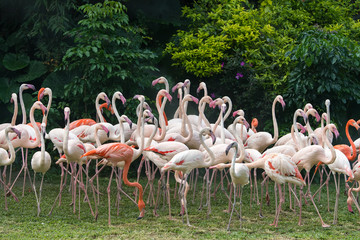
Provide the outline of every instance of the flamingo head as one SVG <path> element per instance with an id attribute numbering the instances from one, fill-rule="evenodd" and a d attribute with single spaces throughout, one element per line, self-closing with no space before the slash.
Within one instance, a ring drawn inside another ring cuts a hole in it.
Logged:
<path id="1" fill-rule="evenodd" d="M 224 112 L 225 114 L 227 107 L 227 105 L 223 103 L 220 108 L 223 114 Z"/>
<path id="2" fill-rule="evenodd" d="M 251 124 L 252 126 L 256 128 L 257 126 L 258 128 L 258 119 L 257 118 L 253 118 Z"/>
<path id="3" fill-rule="evenodd" d="M 118 100 L 119 98 L 124 106 L 126 102 L 126 99 L 120 91 L 118 91 L 114 93 L 114 95 Z"/>
<path id="4" fill-rule="evenodd" d="M 64 117 L 65 123 L 69 120 L 70 112 L 70 108 L 69 107 L 65 107 L 64 110 Z"/>
<path id="5" fill-rule="evenodd" d="M 318 123 L 321 119 L 321 118 L 318 112 L 316 110 L 315 115 L 316 120 Z"/>
<path id="6" fill-rule="evenodd" d="M 353 119 L 351 119 L 348 121 L 350 125 L 354 127 L 358 130 L 359 130 L 359 126 L 357 122 Z"/>
<path id="7" fill-rule="evenodd" d="M 39 101 L 43 98 L 45 94 L 44 93 L 45 88 L 41 88 L 38 93 L 38 101 Z"/>
<path id="8" fill-rule="evenodd" d="M 276 98 L 276 100 L 282 105 L 283 111 L 285 107 L 285 103 L 282 96 L 280 95 L 279 94 Z"/>
<path id="9" fill-rule="evenodd" d="M 24 88 L 27 89 L 31 89 L 35 91 L 36 90 L 34 85 L 30 84 L 25 84 Z"/>
<path id="10" fill-rule="evenodd" d="M 227 156 L 231 148 L 235 147 L 237 150 L 238 146 L 238 143 L 235 141 L 231 143 L 227 146 L 225 152 Z"/>
<path id="11" fill-rule="evenodd" d="M 9 127 L 10 131 L 15 132 L 13 133 L 17 134 L 18 138 L 21 139 L 21 132 L 14 127 L 10 127 L 10 129 Z"/>
<path id="12" fill-rule="evenodd" d="M 110 134 L 109 129 L 102 124 L 99 124 L 102 130 L 103 130 L 107 133 L 106 134 L 108 138 Z"/>
<path id="13" fill-rule="evenodd" d="M 305 123 L 307 123 L 308 119 L 307 114 L 306 116 L 305 112 L 301 109 L 296 110 L 299 112 L 297 113 L 301 113 L 300 114 L 303 118 Z"/>
<path id="14" fill-rule="evenodd" d="M 165 89 L 164 89 L 163 89 L 158 92 L 158 96 L 161 96 L 166 97 L 171 103 L 172 97 Z"/>
<path id="15" fill-rule="evenodd" d="M 132 129 L 132 124 L 133 124 L 131 120 L 125 115 L 122 115 L 122 117 L 129 125 L 130 129 Z"/>
<path id="16" fill-rule="evenodd" d="M 339 133 L 335 125 L 333 124 L 330 124 L 326 126 L 329 126 L 330 131 L 332 131 L 337 139 L 338 135 L 339 137 Z"/>
<path id="17" fill-rule="evenodd" d="M 139 199 L 138 204 L 138 206 L 140 213 L 139 217 L 136 219 L 138 220 L 142 219 L 144 217 L 145 211 L 145 204 L 143 200 L 141 199 Z"/>
<path id="18" fill-rule="evenodd" d="M 14 103 L 17 99 L 17 94 L 16 93 L 12 93 L 12 95 L 10 101 L 12 103 Z"/>
<path id="19" fill-rule="evenodd" d="M 152 81 L 152 86 L 154 86 L 159 83 L 164 83 L 165 80 L 164 77 L 160 77 Z"/>
<path id="20" fill-rule="evenodd" d="M 244 117 L 240 116 L 238 117 L 243 118 L 243 123 L 247 130 L 248 128 L 249 130 L 250 126 L 249 124 Z"/>
<path id="21" fill-rule="evenodd" d="M 313 108 L 313 107 L 311 103 L 307 103 L 304 108 L 304 112 L 306 112 L 311 109 Z"/>
<path id="22" fill-rule="evenodd" d="M 235 115 L 244 116 L 245 115 L 244 111 L 241 109 L 237 110 L 233 112 L 233 117 L 237 116 Z"/>
<path id="23" fill-rule="evenodd" d="M 182 87 L 185 88 L 190 87 L 190 80 L 188 79 L 187 78 L 184 82 Z"/>
<path id="24" fill-rule="evenodd" d="M 305 127 L 301 124 L 300 123 L 296 123 L 298 128 L 300 128 L 300 132 L 303 133 L 307 132 L 306 131 L 306 127 Z"/>
<path id="25" fill-rule="evenodd" d="M 172 87 L 172 92 L 174 92 L 178 89 L 182 87 L 183 87 L 184 84 L 182 82 L 178 82 L 177 84 Z"/>
<path id="26" fill-rule="evenodd" d="M 329 107 L 330 105 L 330 100 L 328 99 L 326 99 L 325 103 L 326 107 Z"/>
<path id="27" fill-rule="evenodd" d="M 33 104 L 35 105 L 37 109 L 41 109 L 43 111 L 44 115 L 46 115 L 48 111 L 46 107 L 39 101 L 37 101 Z"/>
<path id="28" fill-rule="evenodd" d="M 206 88 L 206 86 L 205 82 L 200 82 L 199 87 L 198 87 L 196 92 L 197 92 L 198 95 L 201 90 Z"/>

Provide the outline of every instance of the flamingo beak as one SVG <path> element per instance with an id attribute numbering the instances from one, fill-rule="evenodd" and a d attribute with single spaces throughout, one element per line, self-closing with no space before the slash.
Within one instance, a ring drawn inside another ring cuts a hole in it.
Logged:
<path id="1" fill-rule="evenodd" d="M 152 81 L 152 86 L 155 86 L 160 80 L 160 78 L 156 79 Z"/>

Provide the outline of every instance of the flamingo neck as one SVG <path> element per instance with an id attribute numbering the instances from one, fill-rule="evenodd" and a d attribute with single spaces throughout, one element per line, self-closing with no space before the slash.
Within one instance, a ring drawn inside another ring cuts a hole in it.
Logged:
<path id="1" fill-rule="evenodd" d="M 352 152 L 348 158 L 349 161 L 354 161 L 356 157 L 356 148 L 354 143 L 349 133 L 349 124 L 350 126 L 349 120 L 346 125 L 345 131 L 346 133 L 346 135 L 348 139 L 352 149 Z"/>
<path id="2" fill-rule="evenodd" d="M 23 89 L 23 85 L 21 85 L 19 91 L 19 99 L 22 112 L 22 118 L 23 116 L 22 124 L 26 124 L 26 112 L 23 100 L 23 96 L 22 96 L 24 88 Z"/>
<path id="3" fill-rule="evenodd" d="M 131 162 L 132 161 L 125 161 L 125 164 L 123 170 L 123 180 L 126 185 L 132 187 L 136 187 L 139 191 L 139 196 L 138 205 L 140 212 L 145 206 L 145 205 L 143 201 L 143 190 L 142 185 L 141 185 L 137 182 L 130 182 L 128 179 L 128 173 Z"/>
<path id="4" fill-rule="evenodd" d="M 161 130 L 161 134 L 157 136 L 154 136 L 154 140 L 159 141 L 163 140 L 165 138 L 166 132 L 166 116 L 164 110 L 167 99 L 165 96 L 164 99 L 162 103 L 160 98 L 164 95 L 160 95 L 160 90 L 156 98 L 156 107 L 159 114 L 159 119 Z M 157 126 L 156 129 L 154 130 L 157 130 Z"/>
<path id="5" fill-rule="evenodd" d="M 34 142 L 30 144 L 30 148 L 34 148 L 38 146 L 40 142 L 41 135 L 34 118 L 34 112 L 36 107 L 35 104 L 31 107 L 29 115 L 30 118 L 30 121 L 34 129 L 36 137 L 36 141 L 34 141 Z"/>
<path id="6" fill-rule="evenodd" d="M 202 121 L 204 121 L 205 125 L 208 127 L 210 127 L 210 124 L 206 117 L 205 118 L 204 111 L 206 106 L 209 102 L 205 101 L 209 98 L 206 96 L 204 96 L 200 101 L 198 107 L 199 114 L 198 123 L 199 129 L 202 125 Z"/>
<path id="7" fill-rule="evenodd" d="M 10 156 L 9 158 L 4 161 L 2 161 L 2 165 L 8 165 L 12 164 L 15 160 L 15 153 L 14 148 L 11 141 L 10 141 L 9 137 L 8 133 L 9 135 L 9 128 L 6 128 L 5 133 L 6 141 L 9 148 Z"/>
<path id="8" fill-rule="evenodd" d="M 335 150 L 333 146 L 330 142 L 326 135 L 326 131 L 328 130 L 329 126 L 330 125 L 326 125 L 323 130 L 322 134 L 323 144 L 324 142 L 326 146 L 329 147 L 329 148 L 331 152 L 331 158 L 327 159 L 327 161 L 322 163 L 329 165 L 327 164 L 332 164 L 335 160 L 336 159 L 336 155 Z"/>
<path id="9" fill-rule="evenodd" d="M 277 100 L 275 99 L 272 106 L 272 117 L 274 129 L 274 136 L 271 142 L 271 144 L 274 144 L 278 139 L 278 126 L 276 118 L 275 110 L 275 106 L 277 102 Z"/>
<path id="10" fill-rule="evenodd" d="M 118 94 L 114 94 L 112 98 L 112 107 L 115 115 L 119 123 L 119 135 L 114 137 L 115 140 L 120 140 L 121 143 L 125 143 L 124 132 L 123 128 L 123 124 L 121 120 L 121 118 L 118 112 L 116 105 L 116 99 L 119 99 L 115 96 Z M 95 132 L 95 138 L 97 141 L 97 135 Z"/>
<path id="11" fill-rule="evenodd" d="M 17 96 L 14 92 L 13 102 L 14 100 L 14 110 L 12 119 L 11 124 L 13 126 L 15 126 L 16 122 L 16 120 L 18 112 L 18 107 Z"/>
<path id="12" fill-rule="evenodd" d="M 103 122 L 101 123 L 105 122 L 105 120 L 102 114 L 100 109 L 100 105 L 99 103 L 100 99 L 102 96 L 101 92 L 99 95 L 98 93 L 98 95 L 95 102 L 96 111 L 99 118 L 100 122 Z"/>

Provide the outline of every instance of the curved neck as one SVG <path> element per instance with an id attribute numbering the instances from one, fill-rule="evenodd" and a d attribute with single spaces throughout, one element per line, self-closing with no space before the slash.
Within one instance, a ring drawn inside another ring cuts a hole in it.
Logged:
<path id="1" fill-rule="evenodd" d="M 30 147 L 28 148 L 34 148 L 38 146 L 40 142 L 41 135 L 34 118 L 34 113 L 36 106 L 34 103 L 30 110 L 29 117 L 30 117 L 30 121 L 34 129 L 36 136 L 36 140 L 28 146 Z"/>
<path id="2" fill-rule="evenodd" d="M 3 166 L 4 165 L 8 165 L 12 164 L 15 160 L 15 153 L 14 148 L 9 138 L 9 130 L 10 129 L 6 128 L 5 133 L 6 141 L 9 148 L 10 156 L 8 159 L 2 161 Z"/>
<path id="3" fill-rule="evenodd" d="M 139 199 L 138 204 L 140 212 L 143 209 L 140 209 L 140 204 L 144 204 L 143 199 L 143 189 L 141 185 L 137 182 L 129 182 L 128 177 L 128 173 L 131 162 L 132 161 L 125 161 L 125 164 L 123 170 L 123 179 L 124 183 L 128 186 L 135 187 L 139 190 Z"/>
<path id="4" fill-rule="evenodd" d="M 12 119 L 11 124 L 13 126 L 15 126 L 16 122 L 16 120 L 18 112 L 18 107 L 17 96 L 15 93 L 13 98 L 12 98 L 14 102 L 14 110 Z"/>
<path id="5" fill-rule="evenodd" d="M 116 99 L 119 99 L 115 96 L 117 95 L 115 93 L 112 98 L 112 108 L 114 112 L 114 114 L 116 117 L 119 123 L 119 136 L 115 136 L 115 140 L 116 139 L 120 138 L 120 142 L 123 143 L 125 142 L 123 126 L 122 123 L 121 118 L 118 112 L 116 105 Z M 96 136 L 97 138 L 97 133 Z"/>
<path id="6" fill-rule="evenodd" d="M 142 113 L 139 117 L 141 120 L 139 125 L 137 125 L 137 127 L 138 129 L 140 125 L 141 130 L 140 139 L 140 144 L 138 149 L 134 149 L 134 153 L 132 159 L 133 160 L 137 159 L 141 154 L 144 148 L 144 132 L 145 118 Z"/>
<path id="7" fill-rule="evenodd" d="M 298 130 L 297 123 L 297 117 L 300 110 L 298 109 L 294 114 L 293 118 L 293 122 L 291 130 L 291 136 L 298 150 L 299 149 L 300 149 L 304 147 L 305 146 L 301 146 L 301 138 Z"/>
<path id="8" fill-rule="evenodd" d="M 350 120 L 349 120 L 346 125 L 346 128 L 345 129 L 346 135 L 348 139 L 352 149 L 352 152 L 348 158 L 349 161 L 354 161 L 356 157 L 356 148 L 354 143 L 350 136 L 349 131 Z"/>
<path id="9" fill-rule="evenodd" d="M 183 94 L 181 86 L 178 90 L 179 101 L 179 105 L 175 113 L 173 118 L 178 118 L 182 116 L 181 107 L 180 107 L 182 103 L 182 98 Z"/>
<path id="10" fill-rule="evenodd" d="M 222 98 L 224 101 L 224 103 L 228 103 L 229 105 L 227 109 L 227 111 L 224 116 L 223 119 L 224 117 L 224 121 L 226 121 L 226 120 L 230 114 L 232 110 L 232 103 L 231 99 L 227 96 L 225 96 Z"/>
<path id="11" fill-rule="evenodd" d="M 310 125 L 309 116 L 315 114 L 316 110 L 312 108 L 313 109 L 308 109 L 310 110 L 306 111 L 306 115 L 308 119 L 306 124 L 306 128 L 309 136 L 312 132 L 313 134 L 313 131 Z"/>
<path id="12" fill-rule="evenodd" d="M 137 108 L 137 114 L 138 118 L 137 122 L 136 135 L 139 136 L 140 134 L 141 119 L 142 119 L 144 101 L 145 101 L 143 97 L 141 97 L 140 100 L 140 102 Z"/>
<path id="13" fill-rule="evenodd" d="M 207 103 L 208 105 L 208 102 L 206 101 L 208 98 L 209 97 L 205 96 L 200 100 L 198 107 L 199 114 L 198 123 L 199 129 L 202 125 L 202 121 L 204 121 L 205 125 L 208 127 L 210 127 L 210 124 L 206 117 L 205 118 L 204 111 Z"/>
<path id="14" fill-rule="evenodd" d="M 326 146 L 328 146 L 331 152 L 331 158 L 327 159 L 327 161 L 326 162 L 322 162 L 324 163 L 328 165 L 328 164 L 332 164 L 335 160 L 336 159 L 336 155 L 335 150 L 333 146 L 330 142 L 328 138 L 326 136 L 326 131 L 328 130 L 329 126 L 328 124 L 327 126 L 325 126 L 322 132 L 322 134 L 323 144 L 324 142 Z"/>
<path id="15" fill-rule="evenodd" d="M 68 154 L 68 144 L 69 130 L 70 126 L 69 128 L 70 122 L 70 114 L 69 116 L 66 123 L 64 134 L 63 145 L 63 150 L 66 157 Z"/>
<path id="16" fill-rule="evenodd" d="M 272 106 L 272 116 L 274 131 L 274 136 L 271 142 L 271 144 L 274 144 L 278 139 L 278 128 L 275 112 L 275 108 L 277 101 L 277 99 L 275 99 Z"/>
<path id="17" fill-rule="evenodd" d="M 168 98 L 164 97 L 163 100 L 160 107 L 160 95 L 161 97 L 160 92 L 157 94 L 156 101 L 156 107 L 159 114 L 159 119 L 161 131 L 161 134 L 156 136 L 154 136 L 154 140 L 159 141 L 163 140 L 165 138 L 166 132 L 166 124 L 164 110 L 167 99 Z M 156 129 L 157 131 L 157 126 Z M 168 89 L 168 86 L 167 87 Z"/>
<path id="18" fill-rule="evenodd" d="M 24 90 L 22 86 L 20 86 L 19 93 L 19 99 L 22 112 L 22 118 L 23 116 L 22 124 L 26 124 L 26 112 L 23 100 L 23 90 Z"/>
<path id="19" fill-rule="evenodd" d="M 259 168 L 264 169 L 265 159 L 266 158 L 262 157 L 261 158 L 256 161 L 255 161 L 251 163 L 243 163 L 250 169 L 255 168 Z"/>
<path id="20" fill-rule="evenodd" d="M 96 111 L 99 118 L 100 122 L 103 122 L 101 123 L 105 122 L 105 121 L 100 109 L 100 105 L 99 102 L 102 95 L 101 93 L 99 94 L 98 95 L 95 102 Z"/>
<path id="21" fill-rule="evenodd" d="M 40 157 L 41 164 L 44 164 L 45 162 L 45 145 L 44 132 L 43 132 L 44 130 L 41 126 L 41 141 L 40 139 L 41 143 L 41 159 Z"/>
<path id="22" fill-rule="evenodd" d="M 103 128 L 100 126 L 102 125 L 98 124 L 95 126 L 94 136 L 96 145 L 96 147 L 99 147 L 101 144 L 98 134 L 98 131 Z"/>
<path id="23" fill-rule="evenodd" d="M 144 147 L 149 147 L 151 143 L 154 138 L 155 134 L 156 135 L 158 128 L 158 121 L 154 116 L 154 130 L 151 134 L 146 143 Z"/>
<path id="24" fill-rule="evenodd" d="M 207 165 L 207 167 L 212 166 L 214 164 L 215 160 L 215 156 L 211 149 L 205 144 L 203 134 L 202 132 L 199 133 L 201 144 L 204 148 L 205 150 L 208 154 L 210 158 L 210 160 L 209 161 L 205 161 L 205 162 Z"/>
<path id="25" fill-rule="evenodd" d="M 49 92 L 48 93 L 47 95 L 48 95 L 47 113 L 43 116 L 42 123 L 43 121 L 46 125 L 47 123 L 47 118 L 51 107 L 52 101 L 52 93 L 51 89 L 47 88 L 44 90 Z"/>

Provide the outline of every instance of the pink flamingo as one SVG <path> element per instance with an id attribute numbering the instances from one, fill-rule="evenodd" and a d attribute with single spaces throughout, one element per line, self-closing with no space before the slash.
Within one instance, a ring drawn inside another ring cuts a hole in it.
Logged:
<path id="1" fill-rule="evenodd" d="M 285 104 L 285 103 L 282 96 L 279 95 L 275 97 L 275 98 L 272 105 L 272 115 L 274 130 L 274 137 L 272 137 L 270 133 L 266 132 L 258 132 L 249 137 L 244 144 L 245 148 L 250 148 L 258 150 L 259 152 L 263 152 L 269 145 L 273 144 L 277 141 L 278 137 L 278 127 L 275 114 L 275 106 L 278 101 L 282 106 L 284 110 Z"/>
<path id="2" fill-rule="evenodd" d="M 37 151 L 33 156 L 31 160 L 31 165 L 34 172 L 33 189 L 34 190 L 37 203 L 37 210 L 38 208 L 37 216 L 39 216 L 41 211 L 40 207 L 42 188 L 44 176 L 46 172 L 50 169 L 51 163 L 51 158 L 50 154 L 46 151 L 45 150 L 45 136 L 44 136 L 46 132 L 45 127 L 46 129 L 46 124 L 43 122 L 41 125 L 41 151 Z M 37 172 L 42 173 L 42 177 L 39 190 L 39 197 L 36 190 L 35 182 L 36 176 L 36 175 Z"/>
<path id="3" fill-rule="evenodd" d="M 13 146 L 10 140 L 9 135 L 10 132 L 15 133 L 20 139 L 21 135 L 21 133 L 22 132 L 18 131 L 15 127 L 7 126 L 4 131 L 6 140 L 8 146 L 9 152 L 9 154 L 7 150 L 0 148 L 0 166 L 7 166 L 12 164 L 15 160 L 15 151 Z M 8 185 L 7 187 L 6 180 L 6 169 L 4 168 L 3 176 L 3 180 L 0 180 L 3 183 L 5 196 L 5 210 L 8 210 L 7 203 L 7 191 L 9 191 L 16 201 L 18 201 L 18 200 L 14 193 L 10 190 L 8 190 Z M 10 152 L 10 157 L 9 155 Z"/>
<path id="4" fill-rule="evenodd" d="M 309 174 L 312 167 L 320 162 L 322 162 L 328 165 L 335 162 L 336 156 L 335 150 L 326 136 L 326 131 L 329 130 L 334 133 L 337 138 L 339 134 L 336 127 L 334 124 L 329 124 L 324 127 L 322 136 L 325 143 L 329 148 L 331 153 L 331 157 L 328 157 L 325 150 L 322 146 L 318 145 L 312 145 L 305 147 L 301 149 L 291 158 L 297 165 L 300 170 L 305 169 L 307 174 L 306 178 L 308 179 L 308 186 L 307 195 L 310 199 L 314 206 L 317 212 L 323 227 L 329 227 L 329 225 L 325 224 L 321 217 L 321 216 L 317 208 L 310 190 L 310 178 Z M 300 208 L 300 214 L 299 225 L 301 225 L 301 205 Z M 300 201 L 303 194 L 301 189 Z"/>
<path id="5" fill-rule="evenodd" d="M 110 192 L 111 183 L 114 171 L 114 167 L 120 162 L 125 162 L 123 173 L 123 180 L 126 185 L 131 186 L 138 188 L 139 192 L 139 197 L 138 206 L 140 213 L 138 220 L 144 217 L 145 204 L 143 200 L 143 189 L 141 185 L 137 182 L 129 182 L 127 177 L 129 168 L 132 161 L 138 158 L 142 152 L 144 145 L 144 131 L 145 117 L 153 117 L 152 113 L 148 110 L 144 110 L 142 117 L 141 124 L 137 125 L 141 127 L 141 141 L 139 149 L 135 149 L 125 144 L 121 143 L 112 143 L 104 144 L 82 155 L 81 157 L 86 157 L 90 159 L 94 159 L 103 158 L 107 159 L 112 165 L 112 171 L 110 176 L 109 183 L 107 188 L 108 198 L 108 224 L 111 224 Z M 102 170 L 106 165 L 104 165 L 89 181 L 91 185 L 94 193 L 95 192 L 95 188 L 93 184 L 93 180 Z M 95 203 L 96 209 L 96 218 L 97 216 L 97 206 Z"/>
<path id="6" fill-rule="evenodd" d="M 194 168 L 198 168 L 209 167 L 214 163 L 215 157 L 208 147 L 204 143 L 203 135 L 210 135 L 215 143 L 216 138 L 212 131 L 208 128 L 204 128 L 199 132 L 201 142 L 208 154 L 208 157 L 202 152 L 196 149 L 192 149 L 178 153 L 167 163 L 164 166 L 161 170 L 162 172 L 170 170 L 176 170 L 184 172 L 183 181 L 185 183 L 187 182 L 187 178 L 189 174 Z M 187 220 L 187 225 L 190 226 L 187 210 L 187 202 L 185 196 L 185 188 L 186 184 L 182 184 L 179 190 L 182 201 L 184 205 L 186 218 Z"/>

